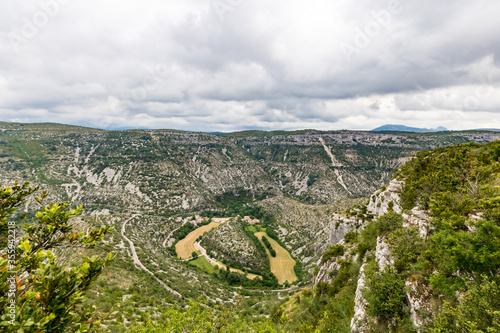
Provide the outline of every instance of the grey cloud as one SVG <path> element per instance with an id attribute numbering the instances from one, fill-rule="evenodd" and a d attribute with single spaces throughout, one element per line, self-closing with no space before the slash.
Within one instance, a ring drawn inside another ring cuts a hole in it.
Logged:
<path id="1" fill-rule="evenodd" d="M 380 13 L 390 11 L 390 1 L 378 0 L 335 1 L 320 0 L 312 2 L 278 0 L 271 2 L 263 0 L 232 2 L 231 9 L 220 16 L 211 0 L 175 1 L 145 0 L 140 3 L 131 1 L 70 1 L 32 38 L 15 53 L 8 40 L 9 33 L 21 34 L 23 18 L 29 19 L 41 9 L 37 0 L 11 2 L 0 15 L 0 120 L 52 121 L 55 116 L 58 121 L 100 127 L 173 127 L 181 129 L 237 130 L 246 128 L 283 129 L 308 128 L 373 128 L 372 124 L 402 121 L 406 124 L 433 127 L 455 119 L 456 126 L 479 127 L 484 121 L 500 128 L 498 113 L 500 109 L 499 22 L 500 3 L 493 0 L 400 1 L 399 12 L 391 14 L 389 22 L 380 22 Z M 356 50 L 348 60 L 340 47 L 346 43 Z M 378 25 L 380 31 L 367 37 L 367 29 Z M 360 31 L 368 41 L 367 45 L 359 45 Z M 458 119 L 467 119 L 468 125 Z"/>

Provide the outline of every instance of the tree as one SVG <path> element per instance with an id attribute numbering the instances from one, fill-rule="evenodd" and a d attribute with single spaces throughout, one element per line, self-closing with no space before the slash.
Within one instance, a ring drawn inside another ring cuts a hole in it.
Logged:
<path id="1" fill-rule="evenodd" d="M 84 257 L 79 267 L 69 267 L 61 265 L 53 250 L 64 248 L 75 248 L 90 249 L 110 231 L 112 227 L 103 227 L 84 233 L 74 231 L 69 219 L 81 214 L 82 207 L 70 209 L 70 202 L 52 203 L 46 204 L 47 192 L 43 191 L 39 197 L 34 198 L 42 207 L 28 223 L 26 216 L 17 214 L 17 208 L 26 202 L 28 197 L 40 189 L 38 187 L 32 188 L 27 181 L 23 186 L 14 183 L 12 187 L 0 187 L 0 242 L 2 246 L 0 250 L 0 331 L 8 332 L 88 332 L 100 324 L 91 317 L 95 309 L 83 304 L 85 298 L 84 294 L 114 257 L 110 253 L 106 258 Z"/>
<path id="2" fill-rule="evenodd" d="M 368 301 L 368 312 L 373 316 L 377 316 L 386 320 L 397 317 L 402 318 L 406 299 L 405 289 L 405 281 L 404 277 L 391 267 L 388 267 L 385 271 L 377 272 L 367 281 L 367 289 L 365 289 L 365 296 Z"/>
<path id="3" fill-rule="evenodd" d="M 191 255 L 192 258 L 195 259 L 199 256 L 198 255 L 196 251 L 193 251 Z"/>

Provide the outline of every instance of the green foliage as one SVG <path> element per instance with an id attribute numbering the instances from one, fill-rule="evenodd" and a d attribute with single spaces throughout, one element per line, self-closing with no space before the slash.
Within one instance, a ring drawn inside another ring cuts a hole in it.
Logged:
<path id="1" fill-rule="evenodd" d="M 368 275 L 367 287 L 364 294 L 368 302 L 367 310 L 369 314 L 387 320 L 394 318 L 401 318 L 405 315 L 404 308 L 406 297 L 404 288 L 406 279 L 403 275 L 399 273 L 390 266 L 386 270 L 373 273 L 373 275 Z"/>
<path id="2" fill-rule="evenodd" d="M 86 233 L 73 231 L 69 220 L 80 213 L 81 208 L 68 210 L 69 202 L 45 204 L 46 192 L 42 192 L 41 196 L 34 199 L 41 205 L 41 210 L 37 213 L 35 222 L 22 224 L 22 233 L 20 221 L 8 220 L 15 212 L 17 207 L 26 201 L 27 197 L 39 188 L 29 188 L 29 183 L 20 186 L 15 184 L 11 187 L 0 187 L 0 214 L 2 225 L 1 239 L 8 239 L 8 251 L 1 251 L 0 264 L 1 279 L 0 288 L 0 326 L 4 332 L 88 332 L 100 324 L 92 318 L 94 309 L 81 303 L 85 300 L 84 294 L 113 258 L 110 253 L 107 258 L 84 257 L 81 265 L 75 264 L 71 268 L 62 266 L 52 250 L 63 247 L 72 247 L 91 248 L 110 231 L 111 227 L 103 227 Z"/>
<path id="3" fill-rule="evenodd" d="M 389 233 L 402 227 L 403 223 L 403 219 L 402 215 L 393 211 L 385 214 L 379 217 L 375 224 L 376 230 L 378 235 L 385 235 Z"/>
<path id="4" fill-rule="evenodd" d="M 371 222 L 360 232 L 360 240 L 357 246 L 357 250 L 359 254 L 359 258 L 362 259 L 365 255 L 367 251 L 374 250 L 376 247 L 377 236 L 376 223 Z"/>
<path id="5" fill-rule="evenodd" d="M 436 316 L 430 332 L 469 332 L 498 331 L 498 287 L 500 267 L 500 212 L 499 208 L 500 186 L 500 163 L 496 154 L 500 148 L 500 141 L 482 145 L 467 144 L 420 153 L 412 160 L 400 169 L 398 175 L 405 183 L 401 196 L 404 209 L 411 209 L 416 205 L 429 210 L 432 216 L 431 226 L 425 239 L 419 238 L 417 228 L 400 228 L 400 223 L 386 223 L 386 215 L 377 222 L 377 234 L 387 236 L 395 262 L 395 269 L 374 274 L 369 284 L 370 304 L 378 306 L 371 313 L 382 312 L 387 317 L 392 313 L 402 316 L 400 309 L 402 295 L 398 293 L 391 295 L 390 290 L 401 290 L 401 278 L 410 274 L 435 295 L 435 301 L 442 306 L 442 311 Z M 473 213 L 481 218 L 473 220 L 468 216 Z M 377 305 L 386 304 L 386 309 Z M 398 219 L 393 214 L 394 222 Z"/>
<path id="6" fill-rule="evenodd" d="M 240 333 L 253 332 L 270 333 L 279 332 L 271 321 L 247 321 L 241 314 L 241 298 L 237 304 L 231 307 L 219 307 L 215 309 L 204 307 L 201 303 L 191 302 L 187 309 L 183 309 L 175 307 L 170 307 L 163 315 L 160 320 L 151 321 L 145 324 L 136 324 L 126 330 L 127 332 L 134 333 L 179 333 L 186 332 L 199 333 L 222 332 L 242 332 Z"/>
<path id="7" fill-rule="evenodd" d="M 318 175 L 314 174 L 310 174 L 307 181 L 307 186 L 309 187 L 313 185 L 319 177 Z"/>
<path id="8" fill-rule="evenodd" d="M 344 240 L 346 244 L 348 244 L 355 243 L 359 235 L 359 233 L 355 231 L 350 231 L 344 235 Z"/>
<path id="9" fill-rule="evenodd" d="M 280 311 L 274 311 L 277 315 L 276 322 L 279 318 L 284 323 L 283 332 L 315 332 L 319 333 L 328 332 L 351 332 L 350 327 L 351 318 L 354 314 L 354 304 L 357 282 L 357 278 L 361 264 L 360 262 L 342 261 L 339 271 L 334 274 L 331 283 L 318 283 L 315 287 L 315 293 L 313 294 L 307 289 L 296 295 L 287 303 L 282 306 Z"/>
<path id="10" fill-rule="evenodd" d="M 418 153 L 416 157 L 399 169 L 398 177 L 405 180 L 404 190 L 401 197 L 404 209 L 410 209 L 417 205 L 428 210 L 432 201 L 434 208 L 446 209 L 447 204 L 450 211 L 458 215 L 463 215 L 472 209 L 469 198 L 476 199 L 483 197 L 486 193 L 482 192 L 482 186 L 491 182 L 500 171 L 500 164 L 495 154 L 500 148 L 500 142 L 496 141 L 491 143 L 479 146 L 473 143 L 463 144 L 451 147 L 432 150 Z"/>
<path id="11" fill-rule="evenodd" d="M 264 221 L 266 213 L 259 208 L 251 204 L 252 202 L 265 199 L 270 194 L 266 192 L 259 194 L 246 190 L 241 189 L 233 192 L 227 192 L 216 197 L 216 204 L 224 209 L 221 211 L 205 211 L 200 215 L 207 217 L 233 217 L 238 215 L 243 216 L 250 216 Z"/>
<path id="12" fill-rule="evenodd" d="M 429 263 L 437 270 L 437 274 L 433 274 L 430 278 L 431 285 L 437 290 L 450 296 L 452 296 L 457 288 L 464 288 L 466 279 L 475 279 L 480 275 L 484 275 L 490 278 L 496 278 L 500 267 L 500 263 L 498 259 L 500 255 L 500 227 L 493 223 L 488 221 L 481 220 L 473 224 L 477 231 L 471 232 L 460 230 L 456 231 L 451 229 L 442 230 L 434 234 L 424 256 L 420 261 Z M 458 269 L 461 273 L 460 275 L 454 274 Z"/>
<path id="13" fill-rule="evenodd" d="M 322 264 L 326 262 L 332 258 L 335 257 L 341 256 L 345 253 L 345 249 L 343 245 L 341 244 L 336 244 L 331 246 L 323 253 L 321 260 L 321 262 Z"/>
<path id="14" fill-rule="evenodd" d="M 208 224 L 211 222 L 208 220 L 204 220 L 204 221 L 196 225 L 192 223 L 187 223 L 183 224 L 180 228 L 173 233 L 172 237 L 176 239 L 176 241 L 174 244 L 175 247 L 175 243 L 183 239 L 190 233 L 200 227 Z"/>
<path id="15" fill-rule="evenodd" d="M 301 262 L 297 260 L 296 259 L 296 263 L 293 268 L 299 282 L 302 278 L 304 273 L 303 271 L 303 267 Z"/>
<path id="16" fill-rule="evenodd" d="M 246 223 L 245 223 L 243 227 L 246 235 L 252 240 L 255 246 L 256 246 L 259 253 L 259 257 L 263 258 L 264 268 L 264 270 L 269 270 L 270 272 L 270 263 L 269 258 L 267 255 L 265 248 L 259 240 L 254 234 L 254 227 Z"/>
<path id="17" fill-rule="evenodd" d="M 359 270 L 360 266 L 358 263 L 353 270 L 353 265 L 352 261 L 347 261 L 339 260 L 340 267 L 338 271 L 329 272 L 333 278 L 331 283 L 318 283 L 316 287 L 316 291 L 319 295 L 323 294 L 327 294 L 331 297 L 335 296 L 349 281 L 350 279 L 355 278 L 355 276 Z"/>
<path id="18" fill-rule="evenodd" d="M 424 246 L 421 238 L 419 237 L 417 228 L 402 228 L 394 231 L 388 236 L 388 240 L 391 247 L 391 253 L 395 259 L 394 265 L 398 272 L 402 272 L 408 270 L 411 264 L 416 262 Z"/>
<path id="19" fill-rule="evenodd" d="M 445 302 L 441 310 L 436 316 L 429 333 L 476 332 L 500 332 L 500 288 L 498 284 L 493 281 L 486 279 L 480 284 L 474 285 L 463 295 L 462 301 L 456 306 L 452 306 L 449 302 Z"/>
<path id="20" fill-rule="evenodd" d="M 269 250 L 272 257 L 276 257 L 276 252 L 273 248 L 271 244 L 268 239 L 264 236 L 262 237 L 262 241 L 264 244 L 268 249 Z"/>

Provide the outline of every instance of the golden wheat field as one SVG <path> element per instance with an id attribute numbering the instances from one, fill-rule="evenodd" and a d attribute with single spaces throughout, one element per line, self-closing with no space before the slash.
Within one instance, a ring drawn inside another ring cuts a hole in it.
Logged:
<path id="1" fill-rule="evenodd" d="M 211 222 L 210 224 L 198 228 L 190 233 L 183 239 L 176 244 L 175 247 L 177 254 L 181 259 L 187 259 L 191 257 L 192 252 L 196 250 L 194 246 L 194 243 L 198 237 L 211 230 L 214 228 L 219 226 L 220 224 L 215 222 Z"/>
<path id="2" fill-rule="evenodd" d="M 276 253 L 276 257 L 272 257 L 268 249 L 266 247 L 266 252 L 270 259 L 271 271 L 277 278 L 279 283 L 282 284 L 286 281 L 292 283 L 298 279 L 294 271 L 295 261 L 291 256 L 289 252 L 280 245 L 273 239 L 268 236 L 266 232 L 258 232 L 254 234 L 262 243 L 262 236 L 264 236 L 268 239 Z"/>

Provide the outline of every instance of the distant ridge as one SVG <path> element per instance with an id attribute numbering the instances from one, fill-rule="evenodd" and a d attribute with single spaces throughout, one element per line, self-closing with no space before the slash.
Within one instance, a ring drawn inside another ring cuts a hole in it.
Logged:
<path id="1" fill-rule="evenodd" d="M 487 131 L 496 132 L 500 132 L 500 129 L 496 128 L 483 128 L 479 129 L 473 129 L 476 131 Z"/>
<path id="2" fill-rule="evenodd" d="M 404 126 L 405 125 L 395 125 L 389 124 L 370 130 L 373 132 L 389 131 L 406 132 L 414 132 L 418 133 L 435 132 L 448 131 L 447 129 L 441 126 L 435 129 L 420 128 Z"/>

